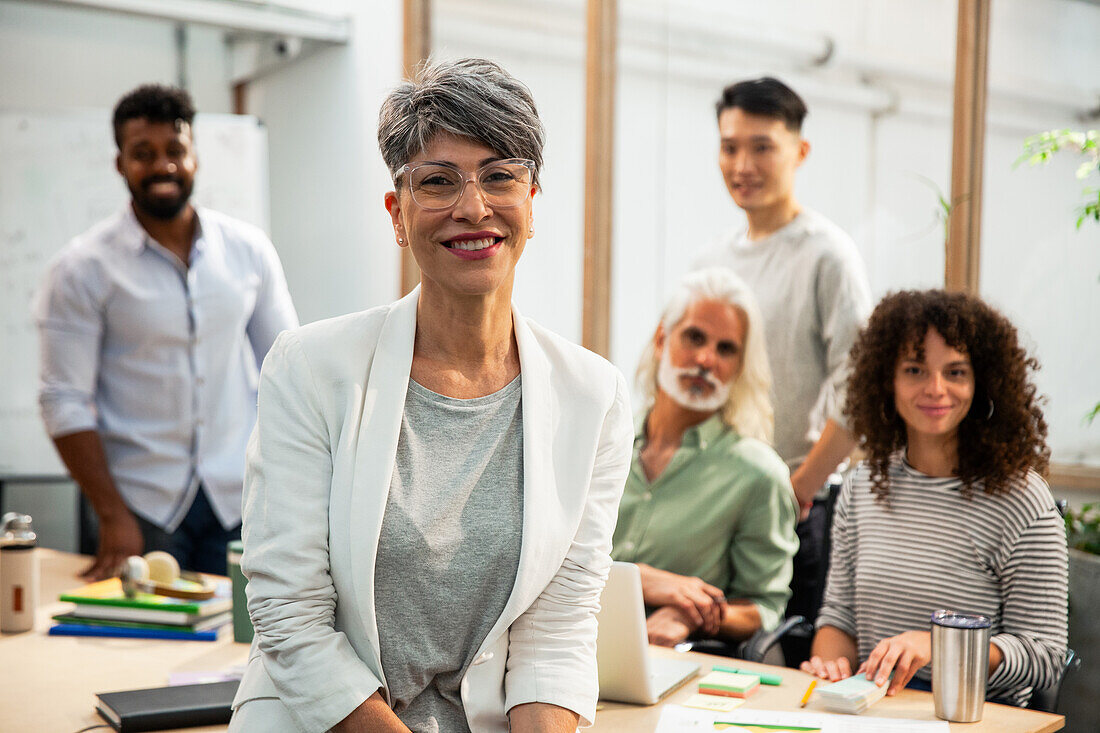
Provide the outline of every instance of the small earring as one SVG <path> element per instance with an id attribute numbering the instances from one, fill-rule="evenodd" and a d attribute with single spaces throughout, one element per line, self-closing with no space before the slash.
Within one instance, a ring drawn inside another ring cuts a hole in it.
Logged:
<path id="1" fill-rule="evenodd" d="M 994 414 L 995 410 L 995 406 L 992 398 L 988 398 L 989 402 L 988 412 L 985 418 L 987 421 L 991 419 Z"/>
<path id="2" fill-rule="evenodd" d="M 397 239 L 399 245 L 402 245 L 404 243 L 404 239 L 399 237 L 398 240 Z"/>

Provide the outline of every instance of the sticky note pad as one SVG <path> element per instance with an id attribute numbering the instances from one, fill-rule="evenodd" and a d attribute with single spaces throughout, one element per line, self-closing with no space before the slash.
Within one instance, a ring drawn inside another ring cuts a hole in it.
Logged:
<path id="1" fill-rule="evenodd" d="M 868 680 L 863 674 L 858 674 L 840 681 L 818 688 L 818 698 L 829 712 L 856 713 L 861 713 L 878 700 L 885 694 L 886 686 L 879 687 L 872 680 Z"/>
<path id="2" fill-rule="evenodd" d="M 746 698 L 757 690 L 760 683 L 759 677 L 752 675 L 712 671 L 699 680 L 699 692 L 705 694 L 742 698 Z"/>
<path id="3" fill-rule="evenodd" d="M 716 712 L 728 712 L 745 703 L 743 699 L 739 699 L 728 697 L 703 694 L 697 694 L 680 704 L 684 706 Z"/>
<path id="4" fill-rule="evenodd" d="M 876 696 L 880 693 L 884 693 L 885 687 L 878 687 L 873 680 L 869 680 L 864 674 L 858 674 L 818 688 L 819 695 L 848 698 L 857 698 L 867 696 Z"/>

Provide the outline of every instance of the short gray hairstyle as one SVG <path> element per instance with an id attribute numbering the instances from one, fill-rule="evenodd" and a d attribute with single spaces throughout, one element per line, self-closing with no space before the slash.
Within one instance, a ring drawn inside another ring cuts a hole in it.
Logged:
<path id="1" fill-rule="evenodd" d="M 764 323 L 755 297 L 746 283 L 728 268 L 712 267 L 690 273 L 675 285 L 660 321 L 667 339 L 692 305 L 703 300 L 715 301 L 735 308 L 746 322 L 741 373 L 735 376 L 727 402 L 719 409 L 723 422 L 743 436 L 755 438 L 771 444 L 773 439 L 774 415 L 771 392 L 772 380 L 765 344 Z M 652 339 L 643 352 L 636 374 L 637 385 L 644 398 L 647 409 L 652 406 L 659 388 L 657 383 L 658 361 L 655 346 Z"/>
<path id="2" fill-rule="evenodd" d="M 387 96 L 379 110 L 378 143 L 384 161 L 393 176 L 415 154 L 425 149 L 439 133 L 448 133 L 477 141 L 506 158 L 530 159 L 535 162 L 534 183 L 539 183 L 545 132 L 529 89 L 495 62 L 479 58 L 464 58 L 458 60 L 435 63 L 429 62 L 420 67 L 414 80 L 402 83 Z"/>

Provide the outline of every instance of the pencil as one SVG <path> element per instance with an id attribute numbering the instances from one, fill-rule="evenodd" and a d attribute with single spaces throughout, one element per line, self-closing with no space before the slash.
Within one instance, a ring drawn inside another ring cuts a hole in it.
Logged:
<path id="1" fill-rule="evenodd" d="M 800 708 L 805 707 L 817 683 L 816 679 L 812 680 L 807 689 L 801 700 L 800 704 Z"/>

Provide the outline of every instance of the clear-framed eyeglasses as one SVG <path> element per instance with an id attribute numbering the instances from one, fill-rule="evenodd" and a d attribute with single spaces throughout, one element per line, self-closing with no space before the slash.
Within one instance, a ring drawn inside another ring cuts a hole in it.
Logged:
<path id="1" fill-rule="evenodd" d="M 447 163 L 422 163 L 402 166 L 396 173 L 395 180 L 404 178 L 414 202 L 424 210 L 443 210 L 451 208 L 458 202 L 468 183 L 473 182 L 484 200 L 490 207 L 513 208 L 522 204 L 530 197 L 536 164 L 532 160 L 515 158 L 494 161 L 482 167 L 472 174 Z"/>

